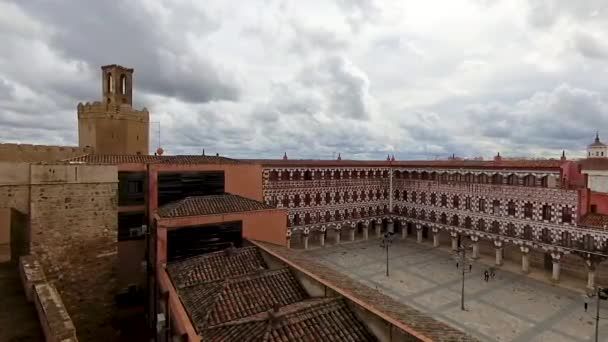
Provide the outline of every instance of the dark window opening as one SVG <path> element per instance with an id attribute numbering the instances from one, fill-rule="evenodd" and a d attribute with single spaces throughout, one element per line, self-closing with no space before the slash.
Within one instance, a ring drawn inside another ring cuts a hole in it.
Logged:
<path id="1" fill-rule="evenodd" d="M 572 221 L 572 209 L 568 207 L 563 207 L 562 210 L 562 222 L 565 223 L 571 223 Z"/>
<path id="2" fill-rule="evenodd" d="M 479 212 L 485 213 L 486 211 L 486 203 L 485 199 L 481 198 L 483 199 L 479 199 L 479 203 L 478 204 L 479 208 Z"/>
<path id="3" fill-rule="evenodd" d="M 242 221 L 215 224 L 200 226 L 192 226 L 171 230 L 167 234 L 167 257 L 169 262 L 189 257 L 200 255 L 225 249 L 232 245 L 238 248 L 242 246 Z"/>
<path id="4" fill-rule="evenodd" d="M 511 216 L 515 216 L 516 214 L 516 206 L 514 202 L 512 201 L 511 200 L 508 204 L 507 213 Z"/>
<path id="5" fill-rule="evenodd" d="M 492 213 L 495 215 L 499 215 L 500 213 L 500 201 L 498 200 L 494 200 L 492 204 Z"/>
<path id="6" fill-rule="evenodd" d="M 542 219 L 545 220 L 551 220 L 551 206 L 549 205 L 544 205 L 542 208 Z"/>
<path id="7" fill-rule="evenodd" d="M 143 239 L 145 236 L 142 226 L 146 223 L 144 213 L 118 213 L 118 241 L 132 240 Z"/>
<path id="8" fill-rule="evenodd" d="M 533 205 L 530 203 L 526 203 L 524 206 L 524 217 L 527 218 L 532 218 L 533 216 Z"/>
<path id="9" fill-rule="evenodd" d="M 203 172 L 185 172 L 177 173 L 161 172 L 158 176 L 158 202 L 159 206 L 191 196 L 202 196 L 223 194 L 225 192 L 224 171 L 205 171 Z"/>
<path id="10" fill-rule="evenodd" d="M 118 206 L 141 205 L 145 204 L 145 172 L 118 172 L 118 178 L 119 182 L 118 187 Z"/>

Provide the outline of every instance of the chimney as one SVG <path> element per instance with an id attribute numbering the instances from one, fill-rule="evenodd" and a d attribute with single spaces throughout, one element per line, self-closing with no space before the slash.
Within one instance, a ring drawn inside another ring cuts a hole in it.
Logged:
<path id="1" fill-rule="evenodd" d="M 339 153 L 337 160 L 340 161 L 341 161 L 341 154 Z"/>
<path id="2" fill-rule="evenodd" d="M 496 162 L 500 162 L 502 159 L 501 155 L 500 157 L 500 153 L 499 151 L 495 157 L 494 156 L 494 161 Z"/>
<path id="3" fill-rule="evenodd" d="M 390 155 L 391 154 L 387 155 L 387 159 L 385 160 L 390 161 Z"/>
<path id="4" fill-rule="evenodd" d="M 288 160 L 288 158 L 286 153 L 285 151 L 283 158 L 281 159 L 285 160 Z"/>
<path id="5" fill-rule="evenodd" d="M 274 304 L 272 308 L 268 311 L 269 319 L 271 327 L 277 329 L 281 321 L 281 317 L 279 316 L 280 306 L 279 304 Z"/>
<path id="6" fill-rule="evenodd" d="M 565 155 L 565 150 L 562 151 L 562 156 L 560 158 L 561 161 L 566 161 L 567 159 Z"/>

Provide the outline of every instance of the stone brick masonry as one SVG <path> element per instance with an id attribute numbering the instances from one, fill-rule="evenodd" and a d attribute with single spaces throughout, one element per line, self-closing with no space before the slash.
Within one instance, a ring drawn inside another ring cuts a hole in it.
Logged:
<path id="1" fill-rule="evenodd" d="M 34 180 L 31 186 L 30 224 L 31 234 L 31 253 L 38 257 L 45 271 L 48 280 L 56 286 L 76 327 L 79 340 L 110 340 L 114 337 L 110 321 L 113 314 L 113 297 L 115 293 L 115 270 L 117 259 L 116 245 L 117 241 L 117 183 L 110 181 L 95 183 L 86 183 L 86 179 L 70 182 L 52 183 L 47 180 L 39 183 Z M 88 170 L 81 170 L 81 174 L 85 173 L 85 179 Z"/>

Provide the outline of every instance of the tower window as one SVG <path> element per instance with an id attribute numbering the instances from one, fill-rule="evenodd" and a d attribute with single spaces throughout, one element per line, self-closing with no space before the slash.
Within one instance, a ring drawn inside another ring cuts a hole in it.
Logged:
<path id="1" fill-rule="evenodd" d="M 108 73 L 107 76 L 107 90 L 109 93 L 113 93 L 114 91 L 114 84 L 112 74 Z"/>
<path id="2" fill-rule="evenodd" d="M 120 90 L 122 95 L 126 94 L 126 77 L 123 73 L 123 75 L 121 75 L 120 80 L 121 89 Z"/>

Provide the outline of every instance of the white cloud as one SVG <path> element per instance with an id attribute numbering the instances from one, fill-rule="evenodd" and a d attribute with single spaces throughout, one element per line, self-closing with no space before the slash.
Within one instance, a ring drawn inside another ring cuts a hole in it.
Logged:
<path id="1" fill-rule="evenodd" d="M 237 157 L 280 157 L 286 150 L 291 157 L 330 157 L 339 151 L 344 158 L 383 158 L 390 152 L 402 159 L 445 157 L 453 153 L 466 156 L 516 153 L 530 155 L 558 153 L 563 148 L 580 153 L 593 135 L 598 121 L 607 119 L 606 99 L 601 95 L 608 91 L 608 45 L 608 5 L 604 0 L 576 1 L 565 0 L 531 1 L 520 0 L 400 1 L 359 0 L 321 1 L 268 0 L 263 4 L 255 2 L 138 0 L 118 5 L 112 2 L 74 0 L 57 3 L 35 0 L 0 2 L 0 122 L 0 141 L 76 144 L 76 103 L 100 99 L 99 65 L 115 63 L 135 68 L 135 104 L 150 109 L 153 121 L 161 121 L 161 141 L 168 153 L 220 153 Z M 157 145 L 157 124 L 151 126 L 152 147 Z"/>

